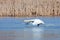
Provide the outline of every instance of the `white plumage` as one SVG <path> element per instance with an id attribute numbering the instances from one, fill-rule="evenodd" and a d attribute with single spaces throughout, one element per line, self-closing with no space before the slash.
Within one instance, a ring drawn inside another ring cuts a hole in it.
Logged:
<path id="1" fill-rule="evenodd" d="M 32 25 L 36 25 L 39 26 L 40 24 L 44 24 L 44 22 L 42 20 L 38 19 L 32 19 L 30 20 L 24 20 L 24 22 L 28 24 L 31 23 Z"/>

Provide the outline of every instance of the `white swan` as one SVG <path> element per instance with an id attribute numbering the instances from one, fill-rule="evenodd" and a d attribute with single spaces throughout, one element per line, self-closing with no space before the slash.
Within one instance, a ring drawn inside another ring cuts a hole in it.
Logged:
<path id="1" fill-rule="evenodd" d="M 23 21 L 27 24 L 32 23 L 30 24 L 35 25 L 39 26 L 40 24 L 44 24 L 44 22 L 42 20 L 38 19 L 32 19 L 30 20 L 25 20 Z"/>

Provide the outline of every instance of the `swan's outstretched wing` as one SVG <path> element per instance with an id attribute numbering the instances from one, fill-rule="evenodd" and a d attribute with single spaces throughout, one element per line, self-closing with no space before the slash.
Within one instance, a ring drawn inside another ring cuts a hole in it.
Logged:
<path id="1" fill-rule="evenodd" d="M 35 22 L 32 20 L 24 20 L 24 22 L 27 24 Z"/>
<path id="2" fill-rule="evenodd" d="M 24 20 L 24 22 L 35 22 L 32 20 Z"/>

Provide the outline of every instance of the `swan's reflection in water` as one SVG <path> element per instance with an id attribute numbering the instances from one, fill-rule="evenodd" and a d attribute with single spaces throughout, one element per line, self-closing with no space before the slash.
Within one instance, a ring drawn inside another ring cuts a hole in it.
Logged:
<path id="1" fill-rule="evenodd" d="M 43 37 L 42 37 L 44 30 L 44 28 L 42 27 L 27 27 L 29 28 L 25 28 L 24 31 L 24 39 L 27 40 L 42 40 Z"/>
<path id="2" fill-rule="evenodd" d="M 33 40 L 41 40 L 43 32 L 44 31 L 43 28 L 37 27 L 33 28 L 32 27 L 33 35 Z"/>

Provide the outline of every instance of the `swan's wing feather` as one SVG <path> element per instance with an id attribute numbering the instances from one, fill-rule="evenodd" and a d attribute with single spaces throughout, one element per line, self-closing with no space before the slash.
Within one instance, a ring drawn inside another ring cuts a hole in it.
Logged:
<path id="1" fill-rule="evenodd" d="M 35 21 L 31 20 L 24 20 L 24 22 L 28 23 L 33 22 Z"/>

